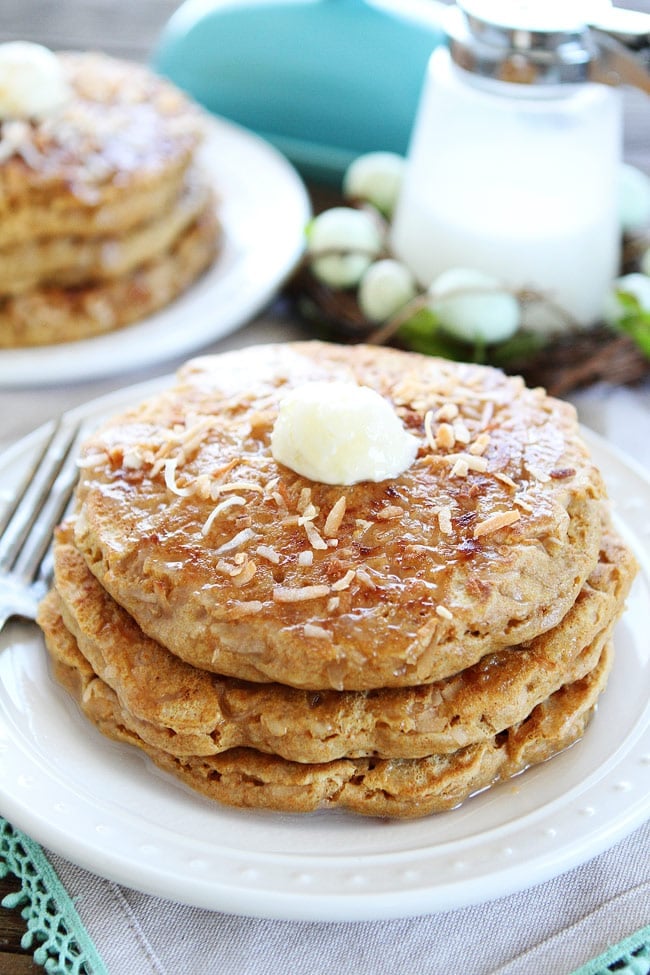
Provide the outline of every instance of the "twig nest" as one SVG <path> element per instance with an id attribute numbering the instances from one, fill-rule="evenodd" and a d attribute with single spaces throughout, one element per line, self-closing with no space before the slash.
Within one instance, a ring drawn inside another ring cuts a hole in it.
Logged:
<path id="1" fill-rule="evenodd" d="M 477 270 L 464 268 L 452 268 L 438 276 L 429 288 L 429 307 L 436 316 L 442 328 L 457 339 L 469 343 L 479 342 L 489 344 L 503 342 L 514 335 L 521 323 L 521 307 L 515 296 L 506 290 L 500 281 L 488 274 Z"/>

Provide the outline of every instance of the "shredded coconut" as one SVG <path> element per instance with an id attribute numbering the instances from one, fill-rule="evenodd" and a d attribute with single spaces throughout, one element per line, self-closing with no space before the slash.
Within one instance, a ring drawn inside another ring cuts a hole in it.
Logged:
<path id="1" fill-rule="evenodd" d="M 256 554 L 265 559 L 273 564 L 278 565 L 281 559 L 280 554 L 270 546 L 261 545 L 256 548 Z"/>
<path id="2" fill-rule="evenodd" d="M 330 631 L 318 625 L 310 623 L 307 623 L 303 628 L 303 632 L 306 637 L 332 640 L 332 635 Z"/>
<path id="3" fill-rule="evenodd" d="M 323 585 L 312 585 L 301 587 L 292 587 L 278 586 L 273 589 L 273 599 L 277 602 L 297 602 L 304 601 L 326 597 L 330 594 L 329 586 Z"/>
<path id="4" fill-rule="evenodd" d="M 341 525 L 345 513 L 347 501 L 345 495 L 342 495 L 333 506 L 326 519 L 323 530 L 324 536 L 330 538 L 335 537 Z"/>
<path id="5" fill-rule="evenodd" d="M 486 534 L 492 533 L 517 522 L 520 518 L 520 511 L 510 511 L 496 514 L 486 519 L 475 526 L 473 536 L 475 539 Z"/>
<path id="6" fill-rule="evenodd" d="M 306 521 L 303 526 L 307 535 L 308 540 L 313 549 L 320 550 L 326 550 L 328 546 L 326 541 L 322 537 L 311 521 Z"/>
<path id="7" fill-rule="evenodd" d="M 440 530 L 445 534 L 452 534 L 453 528 L 452 529 L 451 512 L 450 507 L 443 507 L 438 510 L 438 522 Z"/>
<path id="8" fill-rule="evenodd" d="M 255 532 L 250 528 L 245 528 L 228 541 L 224 543 L 215 550 L 216 554 L 222 554 L 233 550 L 251 539 L 255 537 Z"/>
<path id="9" fill-rule="evenodd" d="M 457 405 L 451 402 L 447 402 L 438 409 L 435 415 L 435 419 L 439 421 L 453 421 L 459 414 L 459 410 Z"/>
<path id="10" fill-rule="evenodd" d="M 391 520 L 401 518 L 405 512 L 402 507 L 395 505 L 386 505 L 377 515 L 378 520 Z"/>
<path id="11" fill-rule="evenodd" d="M 232 495 L 218 504 L 212 511 L 201 528 L 201 532 L 204 536 L 208 534 L 216 518 L 229 508 L 238 506 L 242 506 L 246 503 L 243 498 L 237 495 Z"/>
<path id="12" fill-rule="evenodd" d="M 337 592 L 347 589 L 355 577 L 357 571 L 349 569 L 343 577 L 332 584 L 331 589 Z"/>
<path id="13" fill-rule="evenodd" d="M 194 485 L 189 485 L 183 488 L 178 487 L 176 483 L 176 470 L 179 457 L 168 458 L 164 462 L 164 474 L 165 484 L 168 490 L 179 497 L 190 497 L 194 492 Z"/>

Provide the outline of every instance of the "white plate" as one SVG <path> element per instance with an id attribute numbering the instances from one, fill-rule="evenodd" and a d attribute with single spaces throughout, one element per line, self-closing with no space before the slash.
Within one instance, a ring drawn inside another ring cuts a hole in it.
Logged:
<path id="1" fill-rule="evenodd" d="M 267 304 L 295 266 L 302 251 L 305 227 L 310 215 L 310 203 L 302 181 L 288 161 L 264 140 L 225 120 L 211 119 L 201 159 L 219 197 L 218 214 L 224 230 L 223 247 L 215 262 L 205 275 L 169 306 L 141 321 L 109 334 L 85 340 L 25 350 L 0 350 L 0 387 L 13 388 L 90 379 L 124 373 L 173 359 L 210 344 L 244 324 Z"/>
<path id="2" fill-rule="evenodd" d="M 34 625 L 13 623 L 0 641 L 0 805 L 3 815 L 47 847 L 98 874 L 140 890 L 190 904 L 245 915 L 290 919 L 341 920 L 392 918 L 434 912 L 486 901 L 537 884 L 589 859 L 621 839 L 650 816 L 650 648 L 647 637 L 650 596 L 650 482 L 641 471 L 592 434 L 586 434 L 616 503 L 618 525 L 638 553 L 641 566 L 625 616 L 616 629 L 617 659 L 612 677 L 585 738 L 556 758 L 470 800 L 455 811 L 412 822 L 378 821 L 327 810 L 303 816 L 228 809 L 209 802 L 158 770 L 135 749 L 108 741 L 92 728 L 60 688 L 51 680 L 40 634 Z M 44 436 L 40 429 L 0 457 L 0 482 L 9 496 Z M 140 398 L 161 380 L 99 400 L 75 413 L 91 417 Z"/>

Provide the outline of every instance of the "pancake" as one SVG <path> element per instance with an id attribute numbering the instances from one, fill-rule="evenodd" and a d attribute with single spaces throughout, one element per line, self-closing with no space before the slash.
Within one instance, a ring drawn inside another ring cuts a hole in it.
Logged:
<path id="1" fill-rule="evenodd" d="M 306 691 L 275 684 L 265 685 L 242 682 L 195 669 L 146 636 L 124 610 L 114 602 L 88 570 L 83 559 L 61 531 L 55 550 L 55 589 L 41 613 L 46 633 L 53 628 L 46 620 L 59 614 L 93 671 L 115 691 L 121 710 L 130 716 L 140 738 L 177 756 L 214 754 L 242 745 L 299 762 L 327 762 L 342 757 L 378 756 L 413 758 L 456 751 L 459 747 L 487 739 L 524 719 L 535 707 L 563 685 L 585 676 L 596 664 L 624 603 L 634 571 L 633 559 L 610 528 L 605 533 L 600 560 L 568 613 L 557 627 L 526 645 L 490 654 L 457 676 L 431 685 L 364 692 Z"/>
<path id="2" fill-rule="evenodd" d="M 13 119 L 0 123 L 0 348 L 19 348 L 75 341 L 122 328 L 166 306 L 189 287 L 216 258 L 219 233 L 213 190 L 201 169 L 198 153 L 206 131 L 206 116 L 183 93 L 145 67 L 94 53 L 64 53 L 56 55 L 71 97 L 60 110 L 44 119 Z"/>
<path id="3" fill-rule="evenodd" d="M 489 653 L 531 640 L 558 625 L 575 601 L 599 558 L 604 485 L 580 436 L 573 407 L 494 369 L 362 345 L 347 347 L 311 342 L 251 348 L 187 363 L 172 388 L 105 424 L 84 445 L 77 496 L 74 543 L 103 587 L 134 619 L 146 634 L 195 667 L 250 681 L 275 682 L 306 689 L 364 690 L 427 684 L 463 671 Z M 269 440 L 284 392 L 307 381 L 337 379 L 369 386 L 391 402 L 405 427 L 420 441 L 416 461 L 398 478 L 343 487 L 312 482 L 274 461 Z"/>
<path id="4" fill-rule="evenodd" d="M 582 679 L 565 686 L 535 708 L 524 721 L 480 744 L 470 745 L 448 755 L 434 755 L 418 759 L 345 758 L 326 763 L 302 764 L 247 748 L 235 748 L 218 755 L 177 757 L 146 742 L 138 734 L 136 722 L 121 708 L 116 694 L 95 674 L 49 601 L 42 612 L 56 678 L 72 695 L 95 726 L 107 737 L 133 745 L 144 751 L 157 766 L 209 798 L 228 805 L 291 812 L 310 812 L 322 807 L 341 807 L 367 816 L 396 817 L 418 817 L 456 807 L 468 797 L 553 756 L 578 740 L 583 734 L 608 676 L 612 660 L 611 645 L 607 645 L 596 667 Z"/>
<path id="5" fill-rule="evenodd" d="M 172 248 L 178 239 L 206 208 L 209 202 L 214 206 L 210 191 L 199 180 L 188 181 L 180 195 L 167 210 L 117 236 L 100 236 L 81 239 L 64 235 L 37 238 L 26 243 L 0 248 L 0 295 L 17 295 L 47 284 L 67 287 L 87 283 L 111 280 L 130 273 L 139 266 L 160 256 Z"/>
<path id="6" fill-rule="evenodd" d="M 145 67 L 95 53 L 60 53 L 58 57 L 72 93 L 71 101 L 54 117 L 39 122 L 29 121 L 5 122 L 0 128 L 0 247 L 30 241 L 36 236 L 118 234 L 154 217 L 176 196 L 202 139 L 205 121 L 200 110 L 180 91 Z"/>
<path id="7" fill-rule="evenodd" d="M 70 288 L 46 286 L 0 301 L 0 348 L 13 348 L 54 344 L 83 339 L 113 331 L 137 321 L 166 306 L 185 291 L 214 260 L 219 247 L 218 224 L 211 202 L 194 222 L 179 236 L 170 249 L 127 274 L 112 280 Z"/>

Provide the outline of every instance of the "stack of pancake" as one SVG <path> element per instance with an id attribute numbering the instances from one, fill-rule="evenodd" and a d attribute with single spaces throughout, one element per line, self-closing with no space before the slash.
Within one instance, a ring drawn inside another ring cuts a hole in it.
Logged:
<path id="1" fill-rule="evenodd" d="M 551 757 L 582 737 L 612 665 L 612 631 L 635 573 L 636 563 L 610 522 L 602 479 L 580 438 L 573 408 L 492 369 L 366 346 L 347 348 L 313 342 L 261 347 L 190 361 L 178 374 L 176 385 L 104 425 L 83 447 L 75 512 L 57 533 L 54 586 L 41 606 L 40 617 L 55 674 L 102 733 L 141 748 L 155 764 L 209 797 L 228 804 L 291 811 L 338 805 L 366 815 L 414 817 L 456 806 L 470 795 Z M 370 386 L 387 399 L 420 446 L 414 463 L 395 479 L 342 486 L 310 481 L 274 460 L 270 439 L 282 398 L 290 388 L 325 379 Z"/>
<path id="2" fill-rule="evenodd" d="M 178 91 L 143 67 L 96 54 L 58 54 L 70 92 L 69 100 L 55 115 L 41 120 L 19 119 L 0 122 L 0 348 L 60 343 L 111 331 L 159 310 L 186 289 L 214 259 L 217 250 L 218 230 L 212 190 L 195 161 L 206 128 L 200 111 Z"/>

